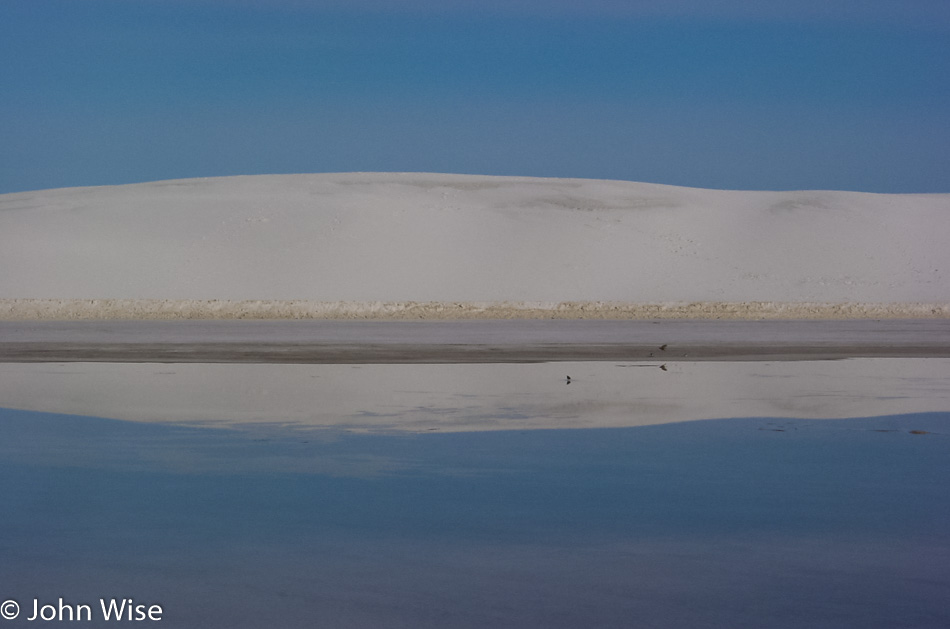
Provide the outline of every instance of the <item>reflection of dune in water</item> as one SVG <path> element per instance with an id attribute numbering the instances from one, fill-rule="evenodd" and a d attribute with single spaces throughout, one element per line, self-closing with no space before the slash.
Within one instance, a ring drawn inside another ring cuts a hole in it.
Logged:
<path id="1" fill-rule="evenodd" d="M 884 358 L 831 361 L 762 362 L 674 362 L 663 372 L 659 363 L 636 363 L 649 368 L 629 369 L 630 363 L 590 362 L 526 364 L 359 365 L 205 364 L 26 363 L 0 365 L 0 399 L 4 407 L 140 421 L 230 426 L 262 423 L 366 431 L 465 431 L 638 426 L 709 418 L 752 417 L 842 418 L 950 410 L 950 358 L 902 359 Z M 565 374 L 573 378 L 566 386 Z"/>

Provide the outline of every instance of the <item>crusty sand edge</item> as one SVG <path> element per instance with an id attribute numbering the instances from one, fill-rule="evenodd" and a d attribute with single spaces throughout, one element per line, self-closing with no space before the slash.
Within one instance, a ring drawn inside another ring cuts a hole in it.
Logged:
<path id="1" fill-rule="evenodd" d="M 747 320 L 772 319 L 950 319 L 950 304 L 904 303 L 717 302 L 635 303 L 607 302 L 380 302 L 285 300 L 176 300 L 154 299 L 0 299 L 0 320 L 12 321 L 39 320 L 57 321 L 86 320 L 264 319 L 269 320 L 308 319 L 335 320 L 455 320 L 478 319 L 726 319 Z"/>

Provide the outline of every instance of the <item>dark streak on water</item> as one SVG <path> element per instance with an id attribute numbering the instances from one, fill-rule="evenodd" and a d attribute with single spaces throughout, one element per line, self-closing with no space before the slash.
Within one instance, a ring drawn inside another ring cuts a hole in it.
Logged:
<path id="1" fill-rule="evenodd" d="M 165 606 L 165 627 L 856 627 L 950 627 L 950 413 L 829 421 L 734 419 L 623 429 L 368 436 L 274 429 L 210 430 L 0 410 L 0 599 L 89 601 L 121 595 Z"/>

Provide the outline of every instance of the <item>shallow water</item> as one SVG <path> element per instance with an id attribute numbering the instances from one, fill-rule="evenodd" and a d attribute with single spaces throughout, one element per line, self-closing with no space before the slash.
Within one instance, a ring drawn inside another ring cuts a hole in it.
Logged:
<path id="1" fill-rule="evenodd" d="M 323 427 L 245 422 L 199 427 L 182 423 L 143 423 L 0 408 L 0 600 L 18 600 L 23 614 L 9 626 L 28 626 L 33 603 L 89 603 L 96 615 L 82 626 L 101 626 L 98 599 L 125 597 L 164 608 L 162 625 L 176 627 L 328 626 L 333 627 L 944 627 L 950 625 L 946 603 L 950 584 L 950 405 L 942 411 L 830 420 L 752 417 L 617 428 L 451 432 L 352 432 L 352 426 Z M 939 389 L 934 372 L 913 364 L 867 390 L 863 378 L 822 377 L 824 397 L 808 384 L 798 403 L 820 408 L 825 399 L 898 400 L 910 407 Z M 713 377 L 701 391 L 715 405 L 751 397 L 771 400 L 766 378 L 756 378 L 724 390 Z M 586 367 L 596 376 L 601 367 L 584 363 L 572 384 L 552 383 L 552 395 L 602 396 L 616 387 L 584 392 Z M 493 396 L 472 394 L 467 403 L 488 416 L 508 407 L 500 378 Z M 54 392 L 63 373 L 33 377 Z"/>

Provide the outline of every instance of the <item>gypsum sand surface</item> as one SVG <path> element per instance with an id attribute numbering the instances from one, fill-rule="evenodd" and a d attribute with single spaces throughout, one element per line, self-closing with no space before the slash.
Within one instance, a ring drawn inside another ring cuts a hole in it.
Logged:
<path id="1" fill-rule="evenodd" d="M 562 302 L 558 303 L 516 302 L 323 302 L 308 300 L 198 300 L 148 299 L 0 299 L 0 321 L 167 320 L 218 319 L 254 319 L 277 320 L 313 319 L 320 320 L 427 320 L 584 319 L 631 320 L 654 319 L 726 319 L 749 320 L 774 319 L 901 319 L 950 318 L 950 303 L 878 303 L 712 302 L 673 303 Z"/>
<path id="2" fill-rule="evenodd" d="M 947 317 L 950 288 L 950 194 L 889 195 L 825 191 L 764 192 L 708 190 L 618 181 L 393 173 L 345 173 L 341 174 L 233 177 L 0 194 L 0 318 L 224 318 L 369 317 L 398 318 L 613 317 Z"/>

